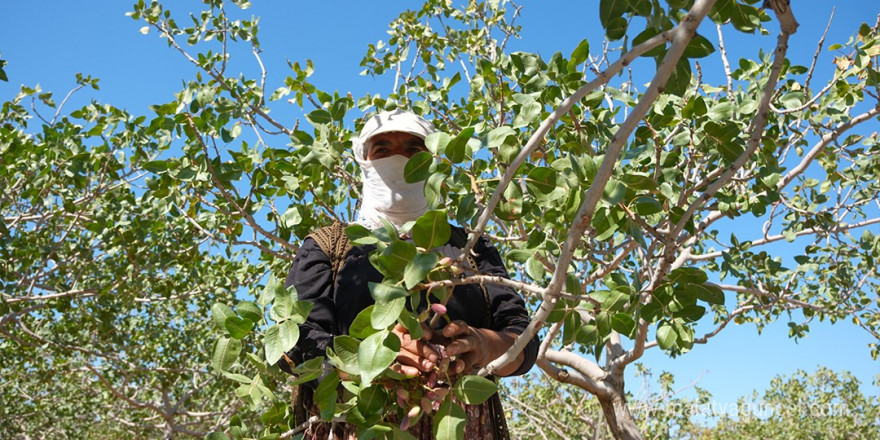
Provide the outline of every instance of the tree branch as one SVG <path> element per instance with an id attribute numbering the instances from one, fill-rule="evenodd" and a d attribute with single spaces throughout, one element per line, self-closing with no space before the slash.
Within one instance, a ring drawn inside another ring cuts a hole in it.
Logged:
<path id="1" fill-rule="evenodd" d="M 603 85 L 621 70 L 642 54 L 662 44 L 672 40 L 675 29 L 657 35 L 633 48 L 605 70 L 599 73 L 596 79 L 584 85 L 573 94 L 564 100 L 541 124 L 529 139 L 521 151 L 514 159 L 503 175 L 496 190 L 480 216 L 468 243 L 461 254 L 466 255 L 473 248 L 479 236 L 483 233 L 492 213 L 499 203 L 504 190 L 513 179 L 518 169 L 542 143 L 543 139 L 553 126 L 581 99 L 589 93 Z"/>
<path id="2" fill-rule="evenodd" d="M 542 302 L 528 326 L 506 353 L 480 370 L 479 375 L 492 374 L 499 366 L 504 365 L 520 353 L 543 325 L 558 300 L 557 295 L 564 286 L 568 267 L 574 252 L 590 222 L 596 206 L 601 198 L 605 185 L 611 176 L 623 146 L 630 135 L 661 93 L 662 89 L 684 52 L 687 45 L 696 33 L 696 29 L 716 0 L 697 0 L 692 9 L 672 31 L 673 42 L 650 85 L 641 99 L 613 137 L 602 162 L 578 212 L 575 217 L 575 221 L 562 247 L 555 271 L 544 295 Z M 549 128 L 549 121 L 557 119 L 568 111 L 564 102 L 532 137 L 528 145 L 534 148 Z M 490 203 L 480 218 L 485 221 L 495 205 Z M 493 200 L 499 197 L 505 185 L 500 185 L 493 196 Z M 471 240 L 471 247 L 481 232 L 478 228 Z M 518 155 L 525 161 L 525 150 Z M 485 222 L 481 221 L 480 227 L 485 227 Z M 620 59 L 615 65 L 622 65 Z"/>
<path id="3" fill-rule="evenodd" d="M 880 218 L 875 218 L 861 222 L 847 225 L 842 224 L 826 229 L 818 227 L 799 231 L 795 234 L 797 237 L 815 234 L 821 232 L 835 233 L 854 229 L 875 224 L 880 223 Z M 687 258 L 690 261 L 702 261 L 711 260 L 722 256 L 724 251 L 717 251 L 715 252 L 698 255 L 693 255 Z M 762 239 L 751 241 L 749 246 L 754 247 L 763 245 L 782 240 L 786 238 L 784 235 L 774 235 Z"/>

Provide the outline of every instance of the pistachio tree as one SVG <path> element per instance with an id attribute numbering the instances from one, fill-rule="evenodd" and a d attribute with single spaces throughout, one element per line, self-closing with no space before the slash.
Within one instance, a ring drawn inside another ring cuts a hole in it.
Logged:
<path id="1" fill-rule="evenodd" d="M 363 313 L 357 332 L 337 339 L 326 357 L 296 366 L 297 382 L 319 379 L 320 420 L 354 422 L 364 436 L 404 438 L 415 389 L 435 394 L 423 411 L 432 414 L 437 438 L 461 437 L 462 403 L 481 401 L 495 386 L 476 376 L 449 377 L 452 393 L 416 382 L 402 399 L 400 380 L 389 367 L 399 346 L 387 330 L 398 322 L 416 333 L 423 317 L 412 312 L 418 291 L 446 292 L 461 283 L 496 283 L 518 289 L 534 308 L 533 320 L 511 349 L 478 373 L 488 376 L 517 354 L 534 334 L 543 338 L 537 365 L 552 379 L 578 387 L 595 396 L 613 438 L 640 438 L 640 427 L 627 401 L 624 371 L 651 348 L 679 356 L 734 324 L 763 325 L 788 318 L 793 337 L 803 336 L 812 320 L 849 321 L 878 337 L 876 257 L 880 241 L 870 230 L 877 221 L 877 144 L 878 88 L 878 24 L 863 24 L 849 41 L 829 47 L 838 54 L 828 82 L 817 86 L 813 79 L 822 65 L 799 66 L 786 58 L 788 46 L 796 43 L 797 20 L 787 1 L 725 0 L 602 0 L 595 6 L 607 40 L 573 42 L 574 51 L 546 56 L 508 50 L 522 7 L 508 1 L 468 2 L 428 1 L 391 22 L 388 41 L 368 45 L 363 72 L 392 82 L 388 93 L 357 96 L 314 86 L 314 64 L 295 53 L 285 80 L 269 84 L 260 51 L 258 19 L 247 14 L 248 1 L 207 0 L 203 11 L 186 14 L 140 0 L 129 13 L 144 33 L 162 36 L 170 51 L 199 69 L 171 101 L 154 104 L 150 115 L 135 115 L 99 101 L 70 111 L 50 93 L 29 85 L 2 106 L 0 137 L 2 319 L 0 348 L 12 359 L 2 367 L 3 392 L 11 426 L 28 435 L 64 430 L 69 437 L 118 432 L 120 436 L 294 437 L 319 419 L 294 426 L 286 396 L 291 383 L 275 365 L 294 344 L 310 306 L 280 284 L 302 239 L 319 226 L 352 219 L 357 208 L 360 176 L 349 146 L 366 113 L 403 107 L 432 119 L 440 131 L 426 139 L 429 152 L 413 156 L 405 170 L 408 180 L 424 182 L 431 211 L 411 226 L 412 242 L 392 229 L 348 228 L 354 242 L 378 244 L 372 260 L 387 279 L 372 289 L 377 305 Z M 511 279 L 466 271 L 465 257 L 480 235 L 492 237 L 506 260 Z M 723 45 L 725 32 L 768 33 L 777 30 L 775 50 L 731 62 Z M 464 226 L 471 235 L 459 261 L 443 261 L 430 251 L 448 231 L 446 220 Z M 719 56 L 724 71 L 703 73 L 697 59 Z M 65 407 L 70 423 L 29 415 Z M 74 93 L 99 85 L 96 79 L 79 75 Z M 62 374 L 65 384 L 48 393 L 44 380 Z M 714 327 L 707 334 L 695 334 L 698 322 Z M 700 32 L 717 31 L 716 44 Z M 642 89 L 632 76 L 647 78 Z"/>
<path id="2" fill-rule="evenodd" d="M 848 372 L 836 372 L 823 367 L 812 373 L 799 370 L 787 377 L 779 376 L 772 380 L 768 389 L 761 394 L 754 390 L 750 396 L 739 399 L 736 411 L 723 414 L 716 425 L 705 429 L 705 433 L 708 437 L 737 439 L 744 438 L 820 437 L 853 438 L 877 438 L 880 425 L 880 403 L 876 395 L 865 395 L 860 388 L 861 382 Z M 875 376 L 874 387 L 879 384 Z"/>

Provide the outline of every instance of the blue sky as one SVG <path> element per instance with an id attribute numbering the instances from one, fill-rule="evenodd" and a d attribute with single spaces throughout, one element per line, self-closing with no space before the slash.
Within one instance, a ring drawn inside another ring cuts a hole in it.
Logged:
<path id="1" fill-rule="evenodd" d="M 70 102 L 68 111 L 92 99 L 122 107 L 135 114 L 151 114 L 148 105 L 171 101 L 174 93 L 195 74 L 195 68 L 151 32 L 143 36 L 138 30 L 144 25 L 125 16 L 132 2 L 107 0 L 87 2 L 54 1 L 4 2 L 0 8 L 0 58 L 7 60 L 8 83 L 0 83 L 0 100 L 12 99 L 21 84 L 32 86 L 40 84 L 44 91 L 53 91 L 58 103 L 73 85 L 77 71 L 100 79 L 101 91 L 80 93 Z M 788 330 L 785 319 L 766 328 L 759 337 L 753 326 L 730 326 L 707 345 L 695 347 L 693 351 L 677 359 L 669 359 L 658 349 L 649 350 L 641 361 L 658 374 L 663 370 L 672 372 L 681 386 L 699 378 L 698 386 L 708 389 L 719 403 L 733 403 L 738 396 L 764 389 L 775 375 L 791 373 L 797 369 L 813 370 L 818 365 L 852 372 L 862 381 L 864 391 L 877 395 L 879 389 L 869 384 L 880 371 L 880 363 L 871 360 L 866 346 L 873 338 L 847 322 L 835 326 L 813 323 L 810 335 L 797 343 L 787 338 Z M 386 38 L 385 27 L 401 10 L 416 3 L 403 1 L 364 2 L 346 1 L 301 2 L 256 0 L 248 13 L 261 17 L 262 58 L 269 73 L 268 82 L 270 90 L 279 85 L 288 72 L 286 61 L 313 60 L 316 70 L 313 80 L 320 89 L 352 93 L 355 97 L 370 93 L 386 93 L 390 79 L 359 76 L 359 63 L 367 44 Z M 509 49 L 537 52 L 547 57 L 558 50 L 567 56 L 582 39 L 589 38 L 595 53 L 600 44 L 602 31 L 598 21 L 598 1 L 581 1 L 523 1 L 522 17 L 517 22 L 523 26 L 522 40 L 512 41 Z M 863 20 L 873 25 L 880 10 L 877 0 L 849 0 L 840 2 L 822 54 L 814 85 L 830 77 L 832 53 L 827 50 L 828 43 L 845 42 Z M 794 0 L 794 12 L 801 25 L 790 46 L 789 57 L 796 63 L 808 66 L 831 12 L 832 2 Z M 769 53 L 775 43 L 775 34 L 760 38 L 742 35 L 727 26 L 725 36 L 732 64 L 740 57 L 755 57 L 760 48 Z M 701 61 L 705 78 L 721 71 L 720 59 L 715 55 Z M 173 12 L 200 8 L 200 1 L 171 2 Z M 249 75 L 254 72 L 253 58 L 242 52 L 240 65 Z M 713 42 L 717 40 L 713 26 L 700 30 Z M 302 117 L 292 107 L 279 113 L 289 118 Z M 630 391 L 637 391 L 639 380 L 630 378 Z M 880 130 L 875 120 L 865 131 Z"/>

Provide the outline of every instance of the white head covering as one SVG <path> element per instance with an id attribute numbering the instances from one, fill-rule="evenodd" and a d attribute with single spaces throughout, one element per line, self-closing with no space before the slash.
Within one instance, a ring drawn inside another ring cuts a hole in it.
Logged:
<path id="1" fill-rule="evenodd" d="M 356 159 L 361 163 L 366 160 L 367 155 L 366 146 L 368 140 L 376 135 L 389 132 L 402 132 L 414 135 L 424 140 L 429 135 L 436 131 L 432 123 L 417 115 L 408 111 L 398 110 L 382 112 L 373 116 L 366 121 L 358 138 L 353 139 L 353 147 Z"/>
<path id="2" fill-rule="evenodd" d="M 382 112 L 367 120 L 358 138 L 353 140 L 354 155 L 362 170 L 362 205 L 356 222 L 372 230 L 382 226 L 381 219 L 385 219 L 399 228 L 405 223 L 416 219 L 426 211 L 427 203 L 424 193 L 424 182 L 408 183 L 404 181 L 403 170 L 409 158 L 399 155 L 368 161 L 366 147 L 370 138 L 379 134 L 391 132 L 401 132 L 408 133 L 423 139 L 435 131 L 432 123 L 413 113 L 401 110 Z"/>

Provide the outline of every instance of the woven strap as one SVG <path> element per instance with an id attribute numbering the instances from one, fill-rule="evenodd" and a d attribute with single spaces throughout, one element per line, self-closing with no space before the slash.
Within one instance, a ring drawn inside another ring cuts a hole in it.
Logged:
<path id="1" fill-rule="evenodd" d="M 345 233 L 346 224 L 339 222 L 334 222 L 332 225 L 321 228 L 307 236 L 313 238 L 329 259 L 331 264 L 333 286 L 335 286 L 338 273 L 342 266 L 346 255 L 353 246 Z"/>

